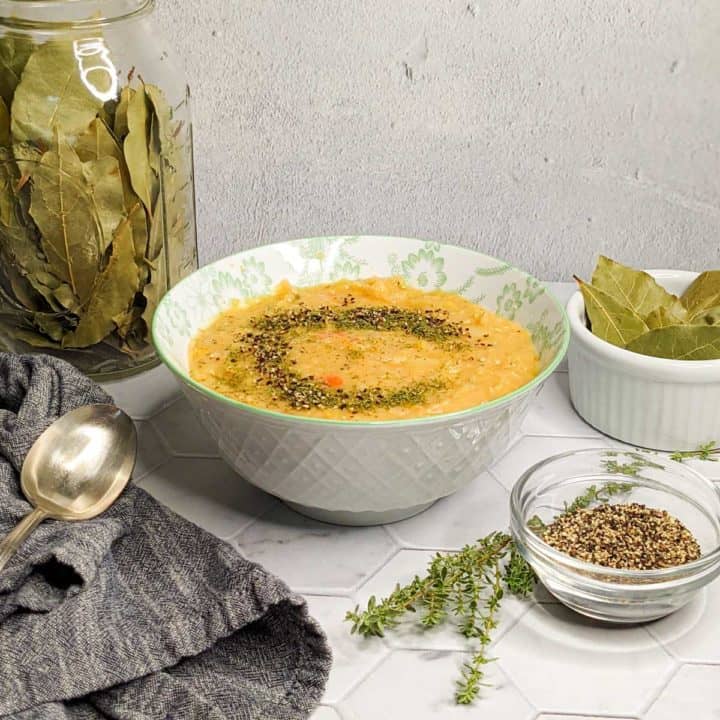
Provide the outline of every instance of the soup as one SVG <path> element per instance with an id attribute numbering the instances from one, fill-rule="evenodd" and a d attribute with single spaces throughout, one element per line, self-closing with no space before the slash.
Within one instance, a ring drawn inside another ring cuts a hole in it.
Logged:
<path id="1" fill-rule="evenodd" d="M 349 280 L 298 289 L 283 281 L 273 294 L 244 303 L 236 301 L 192 340 L 189 353 L 191 376 L 200 383 L 228 397 L 253 406 L 296 415 L 343 420 L 397 420 L 430 416 L 467 409 L 510 393 L 532 380 L 539 371 L 539 360 L 528 331 L 516 323 L 503 318 L 455 294 L 440 291 L 426 292 L 407 286 L 400 278 Z"/>

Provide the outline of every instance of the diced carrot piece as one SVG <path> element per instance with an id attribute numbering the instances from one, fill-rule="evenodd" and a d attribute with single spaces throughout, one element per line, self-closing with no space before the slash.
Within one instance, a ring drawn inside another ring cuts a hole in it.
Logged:
<path id="1" fill-rule="evenodd" d="M 338 388 L 342 386 L 344 382 L 342 378 L 338 375 L 328 375 L 323 378 L 324 383 L 331 388 Z"/>

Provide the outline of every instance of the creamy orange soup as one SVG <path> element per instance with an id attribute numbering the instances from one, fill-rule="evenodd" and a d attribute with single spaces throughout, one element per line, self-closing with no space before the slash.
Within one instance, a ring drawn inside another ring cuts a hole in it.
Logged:
<path id="1" fill-rule="evenodd" d="M 195 380 L 228 397 L 261 408 L 318 418 L 372 420 L 391 420 L 424 417 L 466 409 L 500 397 L 524 385 L 539 373 L 539 359 L 527 330 L 455 294 L 439 291 L 425 292 L 406 286 L 400 278 L 373 278 L 359 281 L 343 280 L 329 284 L 297 288 L 283 281 L 273 294 L 245 303 L 237 301 L 195 336 L 190 347 L 190 374 Z"/>

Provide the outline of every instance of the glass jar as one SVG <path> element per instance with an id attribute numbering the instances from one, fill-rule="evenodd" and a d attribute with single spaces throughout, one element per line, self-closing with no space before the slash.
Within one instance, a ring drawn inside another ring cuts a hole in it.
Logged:
<path id="1" fill-rule="evenodd" d="M 153 14 L 154 0 L 0 0 L 0 348 L 16 352 L 45 352 L 58 355 L 92 376 L 105 378 L 126 375 L 158 363 L 150 338 L 152 315 L 164 292 L 197 267 L 192 145 L 188 87 L 159 36 Z"/>

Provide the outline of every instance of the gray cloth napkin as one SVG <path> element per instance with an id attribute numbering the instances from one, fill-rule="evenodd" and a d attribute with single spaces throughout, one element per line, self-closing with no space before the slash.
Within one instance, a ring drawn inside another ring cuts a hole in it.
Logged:
<path id="1" fill-rule="evenodd" d="M 141 489 L 131 485 L 107 514 L 81 524 L 46 521 L 30 537 L 0 576 L 0 717 L 17 719 L 220 720 L 294 720 L 307 717 L 320 698 L 330 668 L 330 651 L 320 627 L 308 615 L 305 602 L 262 568 L 243 559 L 234 549 L 165 508 Z M 19 469 L 33 441 L 57 417 L 84 404 L 111 401 L 101 389 L 68 364 L 46 356 L 18 356 L 0 352 L 0 534 L 5 535 L 31 508 L 19 491 Z"/>

